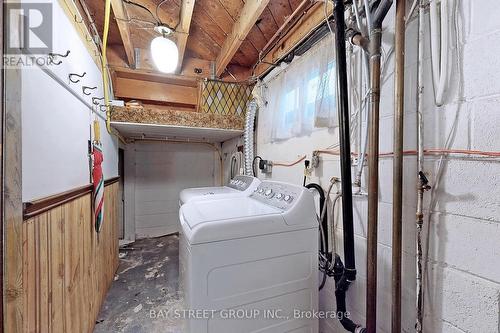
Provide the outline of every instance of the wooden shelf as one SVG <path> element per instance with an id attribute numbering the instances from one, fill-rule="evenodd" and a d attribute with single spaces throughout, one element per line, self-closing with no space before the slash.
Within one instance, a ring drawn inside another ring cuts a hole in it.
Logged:
<path id="1" fill-rule="evenodd" d="M 136 123 L 120 122 L 112 121 L 111 126 L 118 130 L 125 138 L 132 139 L 158 139 L 181 140 L 191 140 L 211 142 L 223 142 L 233 138 L 241 136 L 243 134 L 243 130 L 235 129 L 222 129 L 198 127 L 152 124 Z"/>

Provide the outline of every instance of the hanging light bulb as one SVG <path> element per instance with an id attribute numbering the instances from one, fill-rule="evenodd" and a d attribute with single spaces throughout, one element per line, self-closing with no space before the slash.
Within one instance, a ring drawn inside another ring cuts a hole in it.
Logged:
<path id="1" fill-rule="evenodd" d="M 158 70 L 165 73 L 172 73 L 176 70 L 178 63 L 178 48 L 176 44 L 171 40 L 165 37 L 170 34 L 171 34 L 172 30 L 167 27 L 161 26 L 154 29 L 163 35 L 158 37 L 157 37 L 152 40 L 150 48 L 153 61 Z"/>

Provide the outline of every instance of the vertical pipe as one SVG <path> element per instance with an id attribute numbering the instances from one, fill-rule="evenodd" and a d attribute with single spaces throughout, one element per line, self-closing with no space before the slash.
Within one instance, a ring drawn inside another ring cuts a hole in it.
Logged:
<path id="1" fill-rule="evenodd" d="M 357 70 L 358 94 L 358 102 L 356 106 L 358 109 L 358 143 L 357 147 L 358 151 L 358 167 L 364 157 L 363 152 L 362 153 L 363 147 L 363 96 L 364 96 L 363 89 L 363 83 L 362 74 L 363 76 L 362 64 L 364 56 L 364 53 L 362 49 L 359 49 L 356 63 L 358 71 Z M 358 171 L 355 178 L 355 182 L 357 186 L 361 187 L 361 176 Z M 357 69 L 355 65 L 354 70 Z M 357 178 L 359 174 L 359 179 Z"/>
<path id="2" fill-rule="evenodd" d="M 347 71 L 346 56 L 345 33 L 344 0 L 335 0 L 334 16 L 335 20 L 335 29 L 336 57 L 339 98 L 339 113 L 338 111 L 339 123 L 340 152 L 342 200 L 342 209 L 344 240 L 345 271 L 347 280 L 351 281 L 355 280 L 356 272 L 355 265 L 352 199 L 351 161 L 350 138 L 350 130 Z"/>
<path id="3" fill-rule="evenodd" d="M 367 286 L 366 309 L 366 328 L 368 333 L 376 333 L 377 309 L 377 272 L 378 204 L 379 160 L 379 120 L 380 98 L 381 60 L 382 23 L 394 0 L 381 1 L 374 13 L 373 18 L 373 27 L 370 37 L 369 49 L 370 59 L 370 68 L 371 72 L 370 79 L 371 84 L 370 101 L 371 110 L 369 124 L 369 136 L 368 159 L 369 176 L 368 183 L 368 215 L 367 238 Z"/>
<path id="4" fill-rule="evenodd" d="M 378 218 L 378 204 L 379 152 L 379 113 L 380 91 L 380 76 L 381 38 L 382 32 L 380 27 L 373 29 L 371 34 L 370 49 L 371 88 L 370 97 L 370 104 L 371 108 L 369 128 L 368 169 L 368 216 L 367 239 L 367 284 L 366 307 L 366 315 L 367 333 L 376 333 L 377 277 L 377 240 Z"/>
<path id="5" fill-rule="evenodd" d="M 402 202 L 403 180 L 403 148 L 404 114 L 404 75 L 405 53 L 405 10 L 406 0 L 396 0 L 396 7 L 395 38 L 395 97 L 394 120 L 394 134 L 393 149 L 394 153 L 393 168 L 393 200 L 392 225 L 393 223 L 392 248 L 392 333 L 401 333 L 401 268 L 402 246 Z"/>
<path id="6" fill-rule="evenodd" d="M 416 238 L 416 323 L 415 328 L 417 333 L 422 333 L 423 315 L 422 311 L 423 301 L 422 274 L 423 274 L 422 265 L 422 242 L 421 238 L 423 222 L 423 203 L 424 185 L 422 178 L 424 168 L 423 121 L 423 93 L 424 89 L 423 82 L 423 76 L 424 38 L 424 20 L 425 0 L 419 0 L 418 40 L 418 63 L 417 86 L 418 91 L 417 98 L 417 160 L 417 199 L 416 222 L 417 233 Z"/>

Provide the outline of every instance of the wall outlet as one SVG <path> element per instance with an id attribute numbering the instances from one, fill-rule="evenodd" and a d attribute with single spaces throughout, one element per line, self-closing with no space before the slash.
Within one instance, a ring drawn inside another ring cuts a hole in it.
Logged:
<path id="1" fill-rule="evenodd" d="M 273 164 L 272 161 L 268 160 L 260 160 L 259 163 L 259 169 L 260 169 L 262 173 L 268 174 L 272 172 L 272 168 Z"/>

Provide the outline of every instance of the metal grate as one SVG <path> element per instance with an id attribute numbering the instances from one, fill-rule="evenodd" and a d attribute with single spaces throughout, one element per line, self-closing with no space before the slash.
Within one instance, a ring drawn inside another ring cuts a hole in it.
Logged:
<path id="1" fill-rule="evenodd" d="M 205 80 L 202 85 L 200 105 L 200 112 L 225 115 L 230 115 L 244 118 L 246 110 L 247 103 L 251 97 L 252 86 L 247 84 L 235 83 L 231 83 L 213 80 Z"/>

